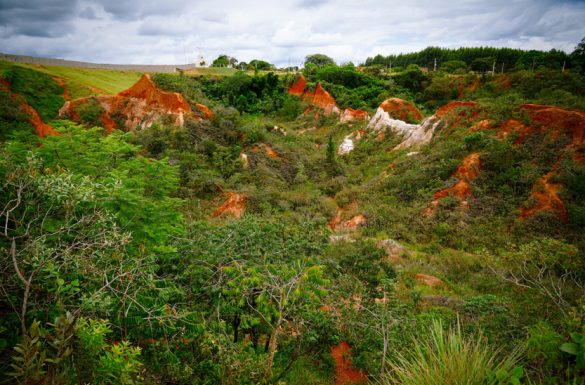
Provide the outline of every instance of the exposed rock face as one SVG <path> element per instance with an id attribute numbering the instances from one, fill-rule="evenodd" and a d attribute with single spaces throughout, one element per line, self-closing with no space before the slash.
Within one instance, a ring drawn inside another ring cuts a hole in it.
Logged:
<path id="1" fill-rule="evenodd" d="M 386 101 L 377 109 L 376 113 L 369 122 L 368 127 L 372 132 L 377 133 L 383 139 L 383 133 L 387 130 L 403 136 L 403 141 L 393 149 L 395 150 L 425 144 L 430 142 L 437 127 L 447 116 L 455 115 L 455 120 L 451 122 L 454 126 L 460 122 L 467 118 L 474 118 L 479 113 L 475 109 L 463 108 L 461 114 L 452 114 L 454 110 L 461 107 L 477 107 L 477 102 L 451 102 L 437 110 L 435 114 L 427 118 L 420 124 L 409 124 L 402 120 L 393 118 L 385 108 L 394 111 L 390 106 L 399 105 L 400 99 L 393 98 Z M 386 103 L 385 107 L 382 106 Z"/>
<path id="2" fill-rule="evenodd" d="M 338 155 L 345 155 L 353 151 L 354 147 L 354 140 L 359 140 L 366 136 L 367 136 L 367 132 L 363 130 L 356 130 L 350 134 L 345 137 L 343 141 L 338 148 Z"/>
<path id="3" fill-rule="evenodd" d="M 231 215 L 238 219 L 240 219 L 244 213 L 246 208 L 246 201 L 247 197 L 243 194 L 232 192 L 227 192 L 227 198 L 222 205 L 213 212 L 212 216 L 217 217 L 226 214 Z"/>
<path id="4" fill-rule="evenodd" d="M 62 117 L 67 116 L 76 121 L 80 121 L 80 110 L 95 100 L 103 110 L 101 117 L 102 124 L 109 132 L 117 128 L 128 130 L 134 130 L 139 126 L 143 128 L 149 127 L 162 116 L 168 116 L 172 118 L 175 125 L 182 126 L 184 122 L 184 115 L 195 115 L 188 103 L 181 94 L 163 91 L 157 88 L 148 74 L 144 74 L 137 83 L 128 89 L 112 96 L 102 96 L 94 98 L 81 98 L 66 102 L 59 112 Z M 213 116 L 212 112 L 206 107 L 202 105 L 196 105 L 203 116 L 208 119 Z"/>
<path id="5" fill-rule="evenodd" d="M 440 200 L 449 196 L 452 196 L 460 200 L 460 205 L 463 209 L 469 207 L 469 204 L 466 199 L 471 196 L 471 190 L 470 183 L 479 175 L 480 165 L 480 153 L 476 152 L 470 154 L 464 158 L 462 162 L 457 169 L 453 176 L 459 179 L 453 186 L 439 191 L 434 194 L 434 198 L 430 206 L 424 210 L 424 214 L 428 216 L 432 215 L 438 206 Z"/>
<path id="6" fill-rule="evenodd" d="M 390 118 L 404 121 L 409 122 L 417 123 L 421 121 L 422 117 L 420 113 L 416 107 L 410 103 L 403 100 L 399 98 L 389 98 L 380 104 L 379 108 L 383 110 L 387 113 Z"/>
<path id="7" fill-rule="evenodd" d="M 348 123 L 359 120 L 363 120 L 366 121 L 370 119 L 370 117 L 367 111 L 362 110 L 358 109 L 346 108 L 340 115 L 340 122 L 343 123 Z"/>

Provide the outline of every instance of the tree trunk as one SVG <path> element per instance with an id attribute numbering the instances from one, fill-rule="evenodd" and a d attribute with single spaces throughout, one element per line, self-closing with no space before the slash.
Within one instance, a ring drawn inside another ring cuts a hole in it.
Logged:
<path id="1" fill-rule="evenodd" d="M 266 369 L 264 377 L 265 381 L 268 382 L 272 367 L 277 346 L 277 341 L 278 335 L 282 320 L 280 317 L 276 326 L 271 336 L 269 344 L 269 354 L 266 366 Z"/>

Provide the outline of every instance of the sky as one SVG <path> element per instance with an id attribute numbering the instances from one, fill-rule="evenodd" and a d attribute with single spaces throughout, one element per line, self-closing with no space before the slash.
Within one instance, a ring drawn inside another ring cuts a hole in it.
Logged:
<path id="1" fill-rule="evenodd" d="M 103 63 L 128 64 L 179 64 L 196 62 L 200 55 L 209 63 L 220 54 L 226 54 L 246 63 L 253 59 L 266 60 L 278 66 L 301 65 L 307 55 L 318 53 L 327 54 L 340 64 L 351 61 L 357 64 L 374 55 L 412 52 L 431 46 L 454 48 L 465 46 L 489 46 L 549 50 L 553 48 L 570 52 L 585 36 L 585 0 L 454 0 L 450 1 L 430 0 L 290 0 L 263 1 L 249 0 L 142 0 L 138 1 L 116 0 L 0 0 L 0 52 Z"/>

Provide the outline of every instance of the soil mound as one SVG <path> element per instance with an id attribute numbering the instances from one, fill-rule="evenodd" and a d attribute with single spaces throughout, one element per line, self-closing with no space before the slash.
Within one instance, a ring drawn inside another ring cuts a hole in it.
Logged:
<path id="1" fill-rule="evenodd" d="M 217 217 L 225 214 L 232 215 L 239 220 L 245 212 L 246 207 L 246 203 L 247 197 L 243 194 L 232 192 L 227 192 L 227 198 L 222 205 L 213 212 L 212 216 Z"/>
<path id="2" fill-rule="evenodd" d="M 417 123 L 421 121 L 422 116 L 418 109 L 414 105 L 399 98 L 389 98 L 381 103 L 379 107 L 388 113 L 389 117 L 407 122 L 413 123 Z"/>
<path id="3" fill-rule="evenodd" d="M 162 116 L 168 116 L 173 119 L 173 125 L 183 126 L 185 115 L 193 115 L 193 111 L 188 103 L 181 94 L 163 91 L 157 88 L 148 74 L 144 74 L 137 83 L 128 89 L 112 96 L 106 96 L 82 98 L 66 102 L 59 112 L 62 117 L 67 116 L 73 120 L 80 121 L 80 113 L 91 103 L 97 103 L 102 111 L 100 119 L 104 127 L 110 132 L 114 129 L 134 130 L 138 127 L 145 128 L 149 127 Z M 202 105 L 196 105 L 203 116 L 208 118 L 213 116 L 212 112 L 206 107 Z"/>
<path id="4" fill-rule="evenodd" d="M 425 274 L 420 274 L 420 273 L 415 275 L 415 279 L 418 283 L 429 286 L 434 288 L 435 287 L 446 286 L 444 282 L 440 279 L 434 276 Z"/>

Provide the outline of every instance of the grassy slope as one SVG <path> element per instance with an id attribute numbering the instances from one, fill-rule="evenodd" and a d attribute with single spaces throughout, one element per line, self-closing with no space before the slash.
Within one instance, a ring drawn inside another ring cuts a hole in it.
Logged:
<path id="1" fill-rule="evenodd" d="M 128 88 L 140 78 L 141 73 L 134 71 L 128 71 L 93 69 L 67 67 L 20 64 L 4 62 L 0 62 L 0 68 L 10 65 L 20 66 L 48 74 L 52 76 L 61 78 L 65 80 L 65 86 L 71 98 L 76 98 L 98 94 L 114 94 Z"/>

